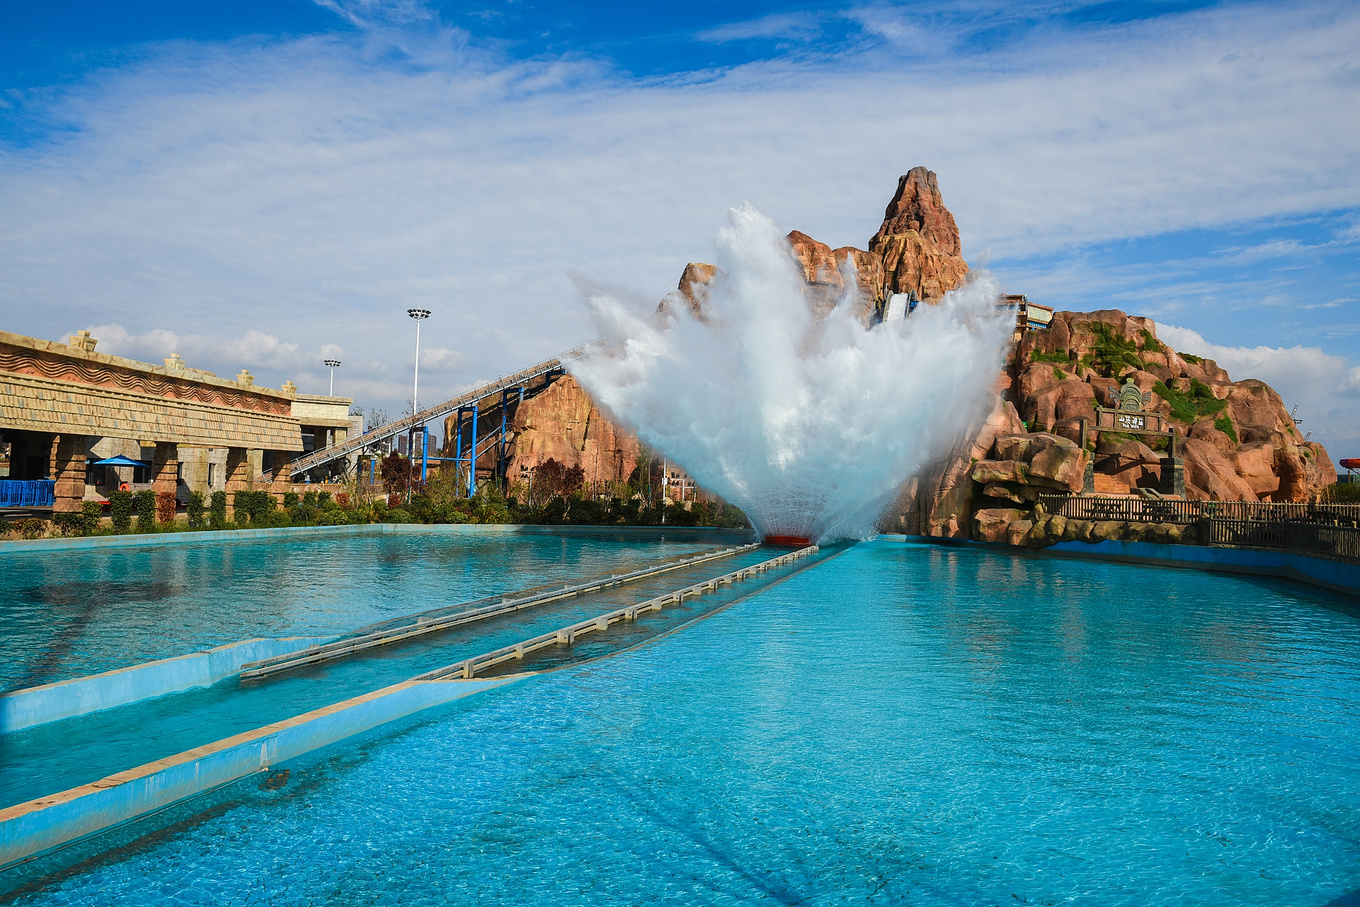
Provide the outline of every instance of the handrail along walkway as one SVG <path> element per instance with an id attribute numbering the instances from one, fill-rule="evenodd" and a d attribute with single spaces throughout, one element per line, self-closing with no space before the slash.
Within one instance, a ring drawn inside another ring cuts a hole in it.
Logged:
<path id="1" fill-rule="evenodd" d="M 627 584 L 662 574 L 749 551 L 759 547 L 759 542 L 708 551 L 689 557 L 578 584 L 556 587 L 532 594 L 512 593 L 491 597 L 501 599 L 497 603 L 478 608 L 433 616 L 416 615 L 413 622 L 243 665 L 238 677 L 243 680 L 261 678 L 297 668 L 345 657 L 367 649 L 402 641 L 587 593 Z"/>
<path id="2" fill-rule="evenodd" d="M 418 676 L 413 680 L 428 681 L 454 678 L 471 679 L 479 672 L 513 660 L 522 660 L 526 655 L 551 646 L 574 643 L 577 637 L 586 633 L 607 630 L 610 625 L 621 622 L 634 622 L 641 613 L 661 610 L 665 605 L 682 602 L 684 598 L 714 591 L 720 586 L 740 581 L 818 552 L 818 546 L 812 545 L 769 560 L 659 596 L 637 604 L 603 614 L 513 645 L 500 648 Z"/>

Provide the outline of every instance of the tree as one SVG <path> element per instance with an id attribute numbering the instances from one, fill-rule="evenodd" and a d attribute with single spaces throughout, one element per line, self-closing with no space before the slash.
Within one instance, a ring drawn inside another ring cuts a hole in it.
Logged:
<path id="1" fill-rule="evenodd" d="M 541 506 L 556 498 L 566 498 L 579 490 L 584 482 L 584 469 L 579 466 L 568 467 L 552 458 L 541 463 L 533 473 L 528 495 L 530 506 Z"/>
<path id="2" fill-rule="evenodd" d="M 412 464 L 409 459 L 398 454 L 392 453 L 380 461 L 380 469 L 384 490 L 389 494 L 403 493 L 407 491 L 412 475 Z"/>

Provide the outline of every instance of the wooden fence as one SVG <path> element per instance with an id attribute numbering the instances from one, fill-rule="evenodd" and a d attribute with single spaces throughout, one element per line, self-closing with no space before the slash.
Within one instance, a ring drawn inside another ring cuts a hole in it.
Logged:
<path id="1" fill-rule="evenodd" d="M 1038 499 L 1048 511 L 1072 519 L 1099 521 L 1168 523 L 1203 526 L 1208 545 L 1281 549 L 1356 561 L 1360 561 L 1360 505 L 1348 504 L 1196 501 L 1147 499 L 1130 496 L 1068 495 L 1043 495 Z"/>
<path id="2" fill-rule="evenodd" d="M 1204 519 L 1219 519 L 1232 521 L 1297 522 L 1344 526 L 1360 526 L 1360 504 L 1241 502 L 1156 499 L 1119 495 L 1040 495 L 1039 500 L 1048 512 L 1060 514 L 1066 518 L 1099 521 L 1150 522 L 1192 524 Z"/>

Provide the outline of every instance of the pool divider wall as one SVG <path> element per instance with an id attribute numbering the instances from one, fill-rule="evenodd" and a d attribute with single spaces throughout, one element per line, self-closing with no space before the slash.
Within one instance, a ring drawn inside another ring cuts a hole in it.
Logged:
<path id="1" fill-rule="evenodd" d="M 346 526 L 188 531 L 164 533 L 0 541 L 0 554 L 65 550 L 160 546 L 165 545 L 287 539 L 300 541 L 338 536 L 403 534 L 424 532 L 458 534 L 548 534 L 569 535 L 664 536 L 675 538 L 714 536 L 726 541 L 754 538 L 753 530 L 703 527 L 503 524 L 392 524 L 378 523 Z"/>
<path id="2" fill-rule="evenodd" d="M 205 687 L 237 674 L 244 664 L 302 650 L 334 639 L 328 637 L 259 638 L 241 641 L 198 652 L 20 690 L 0 695 L 0 734 L 14 732 L 50 722 L 125 705 L 195 688 Z"/>
<path id="3" fill-rule="evenodd" d="M 531 676 L 523 674 L 484 680 L 406 681 L 134 768 L 82 786 L 0 810 L 0 870 L 167 807 L 188 798 L 409 715 Z"/>

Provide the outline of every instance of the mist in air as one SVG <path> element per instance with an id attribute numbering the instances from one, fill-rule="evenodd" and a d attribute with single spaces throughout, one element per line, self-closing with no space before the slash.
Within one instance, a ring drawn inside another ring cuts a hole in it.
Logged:
<path id="1" fill-rule="evenodd" d="M 801 536 L 817 541 L 868 535 L 902 483 L 942 453 L 989 403 L 1014 315 L 995 306 L 1000 288 L 991 277 L 978 275 L 937 305 L 922 304 L 908 316 L 897 296 L 882 323 L 865 328 L 857 312 L 853 274 L 844 274 L 847 293 L 825 317 L 816 318 L 805 296 L 803 273 L 783 234 L 771 220 L 749 206 L 730 211 L 730 223 L 716 234 L 719 273 L 709 285 L 702 315 L 696 317 L 683 300 L 673 300 L 664 316 L 650 303 L 614 290 L 585 286 L 591 318 L 606 344 L 604 349 L 576 363 L 571 371 L 600 405 L 652 448 L 668 456 L 700 484 L 742 508 L 762 535 Z"/>

